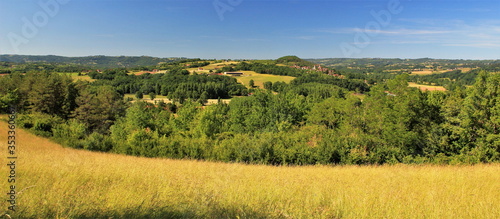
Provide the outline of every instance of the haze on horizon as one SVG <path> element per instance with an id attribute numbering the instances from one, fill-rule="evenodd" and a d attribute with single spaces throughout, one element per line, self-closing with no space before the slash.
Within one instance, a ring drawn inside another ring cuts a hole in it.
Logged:
<path id="1" fill-rule="evenodd" d="M 0 54 L 83 56 L 100 55 L 121 56 L 186 57 L 248 59 L 273 59 L 290 54 L 305 58 L 416 58 L 469 59 L 499 59 L 500 45 L 500 0 L 442 0 L 438 1 L 422 0 L 334 0 L 330 1 L 282 0 L 267 1 L 259 0 L 146 0 L 142 1 L 134 0 L 41 0 L 37 1 L 21 0 L 0 1 Z"/>

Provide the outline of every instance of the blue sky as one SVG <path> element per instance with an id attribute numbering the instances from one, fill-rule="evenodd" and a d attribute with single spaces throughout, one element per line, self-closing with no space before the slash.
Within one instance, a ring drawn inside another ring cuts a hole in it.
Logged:
<path id="1" fill-rule="evenodd" d="M 286 55 L 296 55 L 303 58 L 331 58 L 354 57 L 407 58 L 500 59 L 500 0 L 284 0 L 74 0 L 0 0 L 0 54 L 58 55 L 69 56 L 112 55 L 171 57 L 253 59 L 273 59 Z"/>

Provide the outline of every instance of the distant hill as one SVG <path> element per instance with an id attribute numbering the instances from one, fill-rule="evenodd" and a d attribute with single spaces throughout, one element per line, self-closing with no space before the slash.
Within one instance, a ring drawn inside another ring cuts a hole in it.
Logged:
<path id="1" fill-rule="evenodd" d="M 127 67 L 148 66 L 152 66 L 157 65 L 161 63 L 167 63 L 182 60 L 187 58 L 179 58 L 175 57 L 171 58 L 161 58 L 146 56 L 103 56 L 101 55 L 97 56 L 75 57 L 70 57 L 50 55 L 43 55 L 39 56 L 33 55 L 0 55 L 0 61 L 8 62 L 21 63 L 39 62 L 56 63 L 73 64 L 86 66 L 98 68 L 112 68 Z"/>
<path id="2" fill-rule="evenodd" d="M 377 66 L 400 65 L 489 65 L 496 64 L 500 63 L 500 60 L 474 60 L 452 59 L 437 59 L 427 58 L 411 59 L 389 58 L 325 58 L 321 59 L 305 59 L 303 60 L 332 67 L 345 66 L 361 66 L 366 65 Z"/>
<path id="3" fill-rule="evenodd" d="M 304 60 L 296 56 L 289 55 L 291 56 L 286 56 L 278 58 L 276 61 L 277 64 L 282 64 L 291 66 L 294 65 L 303 66 L 307 66 L 311 67 L 315 65 L 315 63 L 313 62 Z"/>

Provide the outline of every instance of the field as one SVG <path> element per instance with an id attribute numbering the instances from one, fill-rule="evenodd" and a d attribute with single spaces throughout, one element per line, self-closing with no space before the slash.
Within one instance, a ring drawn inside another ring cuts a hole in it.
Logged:
<path id="1" fill-rule="evenodd" d="M 421 89 L 423 91 L 427 91 L 425 90 L 432 91 L 446 91 L 446 89 L 442 86 L 425 85 L 419 84 L 413 82 L 409 82 L 409 87 L 415 87 Z"/>
<path id="2" fill-rule="evenodd" d="M 425 69 L 427 70 L 416 71 L 412 71 L 411 74 L 414 75 L 424 75 L 437 74 L 446 72 L 449 70 L 445 70 L 435 71 L 431 69 Z"/>
<path id="3" fill-rule="evenodd" d="M 434 71 L 433 69 L 424 69 L 426 70 L 416 71 L 412 71 L 411 74 L 416 75 L 424 75 L 437 74 L 444 73 L 452 70 L 450 69 Z M 457 68 L 457 70 L 461 70 L 463 72 L 461 73 L 466 73 L 476 68 Z"/>
<path id="4" fill-rule="evenodd" d="M 162 101 L 166 103 L 171 103 L 172 101 L 165 96 L 159 95 L 156 96 L 155 99 L 151 100 L 152 99 L 148 96 L 150 95 L 144 95 L 142 101 L 147 101 L 145 102 L 153 103 Z M 127 98 L 131 98 L 134 99 L 130 102 L 135 102 L 136 100 L 135 94 L 125 94 L 124 97 L 125 101 Z M 217 104 L 219 100 L 217 99 L 208 99 L 206 105 L 208 105 Z M 221 101 L 225 103 L 228 103 L 232 100 L 230 99 L 221 99 Z"/>
<path id="5" fill-rule="evenodd" d="M 164 101 L 166 103 L 172 102 L 166 96 L 158 95 L 152 100 L 148 94 L 144 94 L 142 100 L 147 102 L 154 103 L 156 100 L 157 102 Z M 135 94 L 124 94 L 124 99 L 130 98 L 134 99 L 131 101 L 134 102 L 138 99 L 135 96 Z"/>
<path id="6" fill-rule="evenodd" d="M 130 75 L 140 75 L 150 72 L 148 71 L 133 71 L 128 74 Z M 152 74 L 160 73 L 164 73 L 168 72 L 165 70 L 161 70 L 163 71 L 158 71 Z"/>
<path id="7" fill-rule="evenodd" d="M 203 68 L 203 70 L 199 70 L 199 68 L 188 68 L 186 69 L 192 73 L 194 72 L 201 73 L 211 73 L 208 71 L 212 70 L 214 71 L 225 66 L 228 66 L 232 64 L 237 64 L 240 62 L 234 61 L 222 61 L 224 62 L 212 63 L 206 66 L 200 68 Z"/>
<path id="8" fill-rule="evenodd" d="M 13 218 L 242 218 L 500 218 L 500 164 L 468 166 L 335 166 L 278 167 L 257 165 L 231 164 L 184 160 L 152 159 L 100 153 L 64 148 L 48 140 L 37 137 L 18 129 L 16 138 L 18 155 L 16 170 L 17 180 L 17 212 L 7 212 L 8 203 L 4 200 L 0 207 Z M 7 194 L 7 165 L 2 165 L 2 175 L 5 179 L 0 180 L 0 186 Z M 7 124 L 0 121 L 0 141 L 6 143 Z M 6 147 L 1 147 L 2 156 L 7 156 Z"/>
<path id="9" fill-rule="evenodd" d="M 253 71 L 239 71 L 244 73 L 243 76 L 237 77 L 236 77 L 238 81 L 239 82 L 246 86 L 249 86 L 249 82 L 250 80 L 254 80 L 254 85 L 258 87 L 263 88 L 263 83 L 269 81 L 273 82 L 283 81 L 287 83 L 288 83 L 296 77 L 286 76 L 273 75 L 267 74 L 263 74 L 257 73 Z"/>
<path id="10" fill-rule="evenodd" d="M 76 81 L 79 80 L 85 81 L 89 81 L 91 82 L 96 80 L 89 77 L 91 76 L 85 75 L 80 75 L 79 77 L 78 73 L 59 73 L 62 75 L 69 75 L 72 79 Z"/>

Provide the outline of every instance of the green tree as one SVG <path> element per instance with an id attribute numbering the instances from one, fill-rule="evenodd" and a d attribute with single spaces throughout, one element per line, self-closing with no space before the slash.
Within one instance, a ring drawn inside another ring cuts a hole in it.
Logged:
<path id="1" fill-rule="evenodd" d="M 135 96 L 137 100 L 141 100 L 143 97 L 143 93 L 141 91 L 137 91 L 135 94 Z"/>
<path id="2" fill-rule="evenodd" d="M 347 99 L 332 97 L 314 105 L 311 110 L 307 116 L 307 121 L 310 123 L 320 125 L 325 125 L 326 127 L 331 129 L 339 127 L 345 118 L 346 119 L 350 115 L 350 111 L 361 105 L 361 101 L 355 97 Z"/>
<path id="3" fill-rule="evenodd" d="M 17 89 L 13 89 L 15 90 L 9 91 L 4 95 L 0 95 L 0 112 L 8 113 L 10 107 L 16 107 L 18 104 L 20 98 L 19 97 L 19 93 Z"/>
<path id="4" fill-rule="evenodd" d="M 194 127 L 195 132 L 198 136 L 209 137 L 213 137 L 220 133 L 224 131 L 225 122 L 227 117 L 227 112 L 229 108 L 227 104 L 221 103 L 209 106 L 199 113 L 198 113 L 194 123 L 195 129 Z"/>
<path id="5" fill-rule="evenodd" d="M 173 120 L 173 124 L 176 130 L 176 131 L 181 132 L 189 131 L 193 128 L 192 124 L 191 124 L 196 117 L 196 116 L 200 111 L 201 106 L 199 103 L 190 101 L 186 101 L 177 111 L 177 117 Z"/>
<path id="6" fill-rule="evenodd" d="M 28 98 L 29 107 L 32 112 L 37 112 L 46 113 L 52 115 L 57 115 L 63 117 L 67 117 L 76 106 L 75 100 L 77 95 L 77 92 L 72 81 L 72 79 L 67 76 L 62 76 L 58 74 L 54 74 L 45 72 L 39 73 L 30 73 L 26 75 L 25 83 L 29 85 Z"/>
<path id="7" fill-rule="evenodd" d="M 252 78 L 249 82 L 249 86 L 252 88 L 255 87 L 255 84 L 253 79 Z"/>
<path id="8" fill-rule="evenodd" d="M 207 91 L 203 91 L 198 100 L 200 104 L 205 105 L 208 101 L 208 93 Z"/>
<path id="9" fill-rule="evenodd" d="M 264 89 L 268 90 L 272 90 L 273 87 L 273 83 L 270 81 L 266 81 L 268 82 L 264 82 L 263 87 L 264 85 Z"/>
<path id="10" fill-rule="evenodd" d="M 74 117 L 88 127 L 90 131 L 96 131 L 100 133 L 107 133 L 109 128 L 117 118 L 124 115 L 126 106 L 121 95 L 111 86 L 86 86 L 80 90 L 80 95 L 77 99 L 78 106 L 74 112 Z"/>
<path id="11" fill-rule="evenodd" d="M 156 95 L 154 92 L 150 92 L 149 95 L 150 99 L 153 100 L 155 99 Z"/>
<path id="12" fill-rule="evenodd" d="M 463 118 L 462 125 L 466 130 L 467 135 L 466 137 L 469 141 L 469 146 L 479 161 L 484 162 L 490 162 L 500 159 L 500 86 L 500 75 L 496 74 L 490 74 L 485 71 L 481 71 L 476 79 L 476 82 L 472 88 L 470 88 L 468 95 L 464 103 L 464 109 L 462 113 Z"/>

